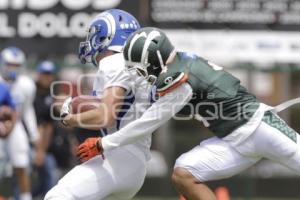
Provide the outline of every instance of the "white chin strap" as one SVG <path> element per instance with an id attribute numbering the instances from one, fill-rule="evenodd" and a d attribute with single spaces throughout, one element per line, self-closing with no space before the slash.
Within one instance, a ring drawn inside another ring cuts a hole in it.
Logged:
<path id="1" fill-rule="evenodd" d="M 157 79 L 157 77 L 153 75 L 149 75 L 147 79 L 147 81 L 153 85 L 154 85 Z"/>

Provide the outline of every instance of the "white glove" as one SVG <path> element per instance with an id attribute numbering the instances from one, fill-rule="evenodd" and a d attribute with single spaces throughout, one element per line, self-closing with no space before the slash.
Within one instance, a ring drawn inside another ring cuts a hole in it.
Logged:
<path id="1" fill-rule="evenodd" d="M 64 123 L 64 118 L 72 112 L 71 109 L 71 105 L 72 97 L 68 97 L 64 102 L 61 108 L 60 112 L 60 116 L 62 120 L 62 122 L 64 125 L 68 125 Z"/>

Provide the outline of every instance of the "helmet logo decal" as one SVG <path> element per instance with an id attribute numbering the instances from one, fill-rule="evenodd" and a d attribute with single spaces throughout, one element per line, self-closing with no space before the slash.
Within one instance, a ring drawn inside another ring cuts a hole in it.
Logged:
<path id="1" fill-rule="evenodd" d="M 164 83 L 168 85 L 173 82 L 173 78 L 171 77 L 167 77 L 166 79 L 165 77 Z"/>
<path id="2" fill-rule="evenodd" d="M 147 37 L 143 48 L 142 53 L 141 62 L 144 63 L 145 61 L 146 55 L 149 55 L 145 53 L 148 51 L 148 47 L 150 46 L 152 40 L 157 37 L 161 35 L 159 31 L 154 30 L 150 32 Z"/>
<path id="3" fill-rule="evenodd" d="M 123 29 L 130 29 L 128 28 L 133 29 L 137 29 L 138 27 L 134 21 L 131 22 L 133 23 L 124 23 L 120 24 L 120 28 Z"/>
<path id="4" fill-rule="evenodd" d="M 132 49 L 133 46 L 136 41 L 141 37 L 147 37 L 147 36 L 146 32 L 141 32 L 143 33 L 137 34 L 132 38 L 132 39 L 130 43 L 130 45 L 128 51 L 128 57 L 129 61 L 132 61 L 131 55 Z"/>
<path id="5" fill-rule="evenodd" d="M 156 52 L 159 59 L 161 69 L 161 73 L 166 73 L 167 71 L 167 67 L 164 65 L 163 60 L 161 54 L 159 50 L 156 51 L 158 52 Z"/>

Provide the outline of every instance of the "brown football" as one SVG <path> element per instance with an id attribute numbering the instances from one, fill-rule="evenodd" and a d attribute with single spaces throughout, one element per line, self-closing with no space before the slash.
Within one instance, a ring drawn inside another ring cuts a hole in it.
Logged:
<path id="1" fill-rule="evenodd" d="M 101 101 L 100 99 L 94 96 L 82 95 L 81 95 L 73 98 L 71 103 L 72 111 L 73 114 L 85 112 L 96 108 L 98 107 Z"/>

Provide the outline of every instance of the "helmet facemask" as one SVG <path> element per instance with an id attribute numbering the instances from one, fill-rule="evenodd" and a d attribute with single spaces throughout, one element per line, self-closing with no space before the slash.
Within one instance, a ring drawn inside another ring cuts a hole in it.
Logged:
<path id="1" fill-rule="evenodd" d="M 167 71 L 167 67 L 164 63 L 161 55 L 159 50 L 156 51 L 156 52 L 159 63 L 160 64 L 152 64 L 148 62 L 148 55 L 146 55 L 146 58 L 144 63 L 143 64 L 135 62 L 125 61 L 126 63 L 126 67 L 129 71 L 134 70 L 138 73 L 137 74 L 145 78 L 149 83 L 154 84 L 156 81 L 160 73 L 163 73 Z M 149 54 L 149 52 L 146 53 Z"/>
<path id="2" fill-rule="evenodd" d="M 92 63 L 96 66 L 98 66 L 97 55 L 104 50 L 105 50 L 111 41 L 111 37 L 99 37 L 98 35 L 101 31 L 101 25 L 94 25 L 89 28 L 87 32 L 86 41 L 82 42 L 80 42 L 79 47 L 79 58 L 82 64 L 88 63 Z"/>
<path id="3" fill-rule="evenodd" d="M 10 63 L 6 63 L 3 65 L 5 65 L 2 70 L 1 69 L 4 78 L 8 81 L 12 81 L 16 80 L 18 76 L 22 73 L 23 69 L 23 66 L 16 64 Z"/>
<path id="4" fill-rule="evenodd" d="M 139 63 L 126 62 L 125 67 L 126 65 L 126 68 L 129 72 L 134 71 L 140 76 L 144 77 L 149 83 L 154 84 L 156 82 L 157 78 L 158 77 L 152 74 L 149 74 L 148 70 L 150 66 L 150 63 L 149 63 L 146 65 L 142 65 Z"/>
<path id="5" fill-rule="evenodd" d="M 16 47 L 8 47 L 3 50 L 2 50 L 0 58 L 0 71 L 2 75 L 6 80 L 13 81 L 18 77 L 18 75 L 22 73 L 25 68 L 25 56 L 24 52 L 20 49 Z"/>

